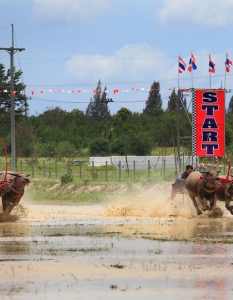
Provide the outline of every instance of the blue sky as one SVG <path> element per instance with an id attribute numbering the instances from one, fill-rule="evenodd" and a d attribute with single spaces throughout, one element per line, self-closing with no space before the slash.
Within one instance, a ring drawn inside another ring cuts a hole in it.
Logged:
<path id="1" fill-rule="evenodd" d="M 117 112 L 121 107 L 125 107 L 134 112 L 142 112 L 146 102 L 151 84 L 159 80 L 164 109 L 170 94 L 169 88 L 178 87 L 177 57 L 179 53 L 188 66 L 191 50 L 197 61 L 197 70 L 193 72 L 193 86 L 197 88 L 209 88 L 210 82 L 208 70 L 209 54 L 216 65 L 216 73 L 211 75 L 212 88 L 218 88 L 225 83 L 225 71 L 224 64 L 227 52 L 231 60 L 233 60 L 233 46 L 231 41 L 233 20 L 231 13 L 233 9 L 233 0 L 227 0 L 148 0 L 140 1 L 126 0 L 1 0 L 0 19 L 0 47 L 11 47 L 11 24 L 14 24 L 15 46 L 27 49 L 14 55 L 14 62 L 16 69 L 23 69 L 23 82 L 27 85 L 26 94 L 30 98 L 29 103 L 29 111 L 30 115 L 41 113 L 47 109 L 58 106 L 67 111 L 74 109 L 85 110 L 100 78 L 103 87 L 107 86 L 109 98 L 113 98 L 114 103 L 109 103 L 109 108 L 112 114 Z M 186 88 L 191 87 L 191 74 L 187 71 L 180 75 L 180 87 Z M 10 62 L 9 54 L 5 51 L 0 51 L 0 60 L 8 69 Z M 226 78 L 226 89 L 233 89 L 233 66 Z M 227 106 L 232 94 L 227 94 L 226 101 Z M 116 95 L 112 94 L 115 89 L 120 90 Z M 57 92 L 48 92 L 54 88 Z M 137 93 L 132 88 L 139 89 Z"/>

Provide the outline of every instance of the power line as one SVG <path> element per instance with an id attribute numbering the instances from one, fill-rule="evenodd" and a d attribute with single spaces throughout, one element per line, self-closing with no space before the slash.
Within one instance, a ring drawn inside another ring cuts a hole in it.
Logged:
<path id="1" fill-rule="evenodd" d="M 65 60 L 84 61 L 90 61 L 109 60 L 132 60 L 151 59 L 160 59 L 177 58 L 178 55 L 173 55 L 169 56 L 153 56 L 135 57 L 116 57 L 112 56 L 100 58 L 58 58 L 40 57 L 24 57 L 20 59 L 31 60 L 52 60 L 50 61 L 58 60 L 65 61 Z M 195 57 L 201 57 L 209 55 L 209 53 L 205 53 L 207 54 L 195 54 Z M 211 55 L 215 56 L 216 55 L 224 55 L 227 53 L 223 53 L 219 52 L 221 53 L 212 53 Z M 185 55 L 184 55 L 184 57 L 190 57 Z M 227 52 L 229 53 L 233 53 L 233 52 Z"/>
<path id="2" fill-rule="evenodd" d="M 85 103 L 90 103 L 90 101 L 68 101 L 56 100 L 41 98 L 36 97 L 32 96 L 34 97 L 30 97 L 29 101 L 35 100 L 36 101 L 43 101 L 50 102 L 61 103 L 65 103 L 70 104 L 75 103 L 79 104 L 78 103 L 82 104 Z M 146 102 L 148 99 L 144 100 L 134 100 L 118 101 L 114 100 L 114 103 L 129 103 L 142 102 Z M 161 98 L 162 100 L 166 100 L 170 97 L 163 97 L 165 98 Z"/>
<path id="3" fill-rule="evenodd" d="M 116 82 L 102 83 L 100 84 L 108 86 L 115 85 L 136 84 L 146 83 L 159 82 L 168 82 L 177 81 L 177 78 L 173 78 L 175 79 L 155 79 L 140 81 L 132 81 L 134 82 L 129 81 L 121 82 Z M 77 83 L 69 84 L 71 83 L 63 84 L 65 83 L 61 84 L 43 84 L 27 85 L 27 87 L 73 87 L 85 87 L 96 86 L 96 83 L 87 84 Z M 196 76 L 198 77 L 193 77 L 193 80 L 204 79 L 206 79 L 210 77 L 208 76 Z M 217 78 L 225 76 L 226 75 L 223 74 L 219 75 L 212 75 L 212 78 Z M 186 77 L 184 78 L 180 78 L 180 81 L 184 80 L 182 81 L 190 80 L 190 77 Z M 227 74 L 227 78 L 229 76 L 233 76 L 233 74 Z M 0 87 L 1 89 L 1 85 Z"/>
<path id="4" fill-rule="evenodd" d="M 12 26 L 13 25 L 8 25 L 8 26 L 1 28 L 0 29 L 1 30 L 5 29 Z"/>

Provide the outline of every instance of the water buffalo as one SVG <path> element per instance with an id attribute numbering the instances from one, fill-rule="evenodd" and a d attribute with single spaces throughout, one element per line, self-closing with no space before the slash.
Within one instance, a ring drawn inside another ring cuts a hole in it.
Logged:
<path id="1" fill-rule="evenodd" d="M 224 178 L 220 178 L 219 186 L 216 190 L 216 194 L 217 200 L 226 202 L 225 203 L 225 206 L 227 210 L 229 210 L 232 215 L 233 213 L 233 206 L 230 205 L 230 202 L 233 201 L 233 183 L 232 179 L 230 180 L 228 180 Z"/>
<path id="2" fill-rule="evenodd" d="M 197 211 L 198 216 L 199 215 L 203 213 L 201 212 L 204 211 L 209 210 L 213 210 L 216 204 L 217 200 L 216 195 L 215 197 L 215 192 L 219 178 L 218 175 L 219 171 L 213 170 L 209 170 L 211 171 L 201 172 L 192 172 L 186 180 L 186 188 L 189 195 Z M 199 198 L 202 204 L 202 210 L 199 209 L 195 197 Z M 209 201 L 209 206 L 207 205 L 207 201 Z"/>
<path id="3" fill-rule="evenodd" d="M 17 205 L 24 194 L 24 192 L 25 186 L 29 184 L 29 179 L 28 177 L 29 175 L 21 173 L 17 173 L 9 171 L 10 172 L 7 172 L 6 180 L 4 183 L 5 176 L 5 172 L 1 172 L 0 175 L 1 184 L 0 195 L 2 198 L 2 207 L 4 214 L 5 212 L 10 213 L 16 205 Z"/>

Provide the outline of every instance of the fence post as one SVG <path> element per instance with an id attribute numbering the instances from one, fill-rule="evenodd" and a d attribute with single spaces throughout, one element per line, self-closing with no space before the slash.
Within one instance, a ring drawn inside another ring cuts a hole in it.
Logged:
<path id="1" fill-rule="evenodd" d="M 106 181 L 108 181 L 108 161 L 106 161 L 105 169 L 105 173 Z"/>
<path id="2" fill-rule="evenodd" d="M 148 160 L 148 182 L 150 179 L 150 160 Z"/>
<path id="3" fill-rule="evenodd" d="M 20 171 L 22 174 L 22 158 L 20 161 Z"/>
<path id="4" fill-rule="evenodd" d="M 165 169 L 166 171 L 165 166 L 165 158 L 163 161 L 163 164 L 164 176 L 165 179 L 166 175 Z"/>
<path id="5" fill-rule="evenodd" d="M 136 182 L 136 178 L 135 165 L 135 161 L 133 161 L 133 172 L 134 180 L 134 184 Z"/>
<path id="6" fill-rule="evenodd" d="M 46 174 L 45 169 L 45 159 L 43 162 L 43 167 L 44 179 Z"/>
<path id="7" fill-rule="evenodd" d="M 94 161 L 92 161 L 92 181 L 94 181 Z"/>
<path id="8" fill-rule="evenodd" d="M 121 180 L 121 161 L 119 161 L 119 183 Z"/>
<path id="9" fill-rule="evenodd" d="M 58 174 L 57 163 L 57 157 L 55 160 L 55 173 L 56 179 Z"/>
<path id="10" fill-rule="evenodd" d="M 51 177 L 50 164 L 50 156 L 49 159 L 49 177 L 48 175 L 49 179 Z"/>
<path id="11" fill-rule="evenodd" d="M 32 158 L 32 178 L 34 178 L 34 160 Z"/>
<path id="12" fill-rule="evenodd" d="M 79 162 L 79 176 L 81 180 L 82 176 L 82 166 L 81 168 L 82 165 L 80 160 Z"/>

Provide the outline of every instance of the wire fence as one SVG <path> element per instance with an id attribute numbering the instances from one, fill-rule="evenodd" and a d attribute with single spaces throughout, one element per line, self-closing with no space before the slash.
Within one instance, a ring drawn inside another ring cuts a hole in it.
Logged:
<path id="1" fill-rule="evenodd" d="M 124 161 L 119 160 L 116 167 L 107 161 L 101 166 L 93 161 L 85 160 L 79 160 L 73 161 L 48 158 L 49 159 L 41 159 L 37 160 L 31 159 L 19 159 L 16 164 L 16 168 L 14 171 L 11 166 L 11 160 L 9 160 L 8 166 L 8 170 L 28 174 L 33 178 L 37 178 L 44 179 L 42 178 L 58 179 L 69 170 L 71 171 L 76 181 L 93 182 L 141 182 L 154 180 L 158 181 L 170 179 L 174 179 L 176 175 L 176 169 L 166 165 L 166 160 L 163 160 L 163 164 L 158 166 L 155 168 L 148 159 L 146 165 L 142 170 L 140 164 L 136 162 L 136 160 L 126 166 Z M 5 162 L 2 158 L 0 161 L 0 169 L 4 171 L 6 168 Z"/>
<path id="2" fill-rule="evenodd" d="M 172 180 L 176 178 L 180 171 L 184 171 L 186 164 L 192 164 L 193 158 L 189 157 L 183 157 L 180 162 L 180 166 L 174 157 L 169 156 L 165 157 L 154 157 L 150 156 L 144 157 L 131 156 L 125 157 L 102 157 L 76 160 L 71 161 L 66 159 L 59 160 L 55 158 L 46 158 L 34 159 L 32 158 L 18 159 L 16 163 L 16 169 L 13 171 L 10 159 L 8 163 L 8 170 L 17 172 L 30 174 L 31 178 L 46 179 L 60 179 L 62 175 L 66 174 L 68 170 L 72 173 L 75 181 L 86 182 L 138 182 Z M 0 170 L 6 170 L 6 163 L 3 157 L 0 161 Z M 225 169 L 222 169 L 221 174 L 225 174 Z"/>

